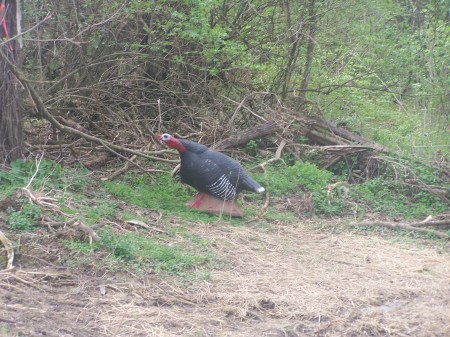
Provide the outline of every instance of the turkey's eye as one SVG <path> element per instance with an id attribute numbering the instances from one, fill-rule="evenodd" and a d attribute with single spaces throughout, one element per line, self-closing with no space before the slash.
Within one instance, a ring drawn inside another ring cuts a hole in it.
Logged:
<path id="1" fill-rule="evenodd" d="M 167 141 L 170 139 L 170 135 L 168 134 L 164 134 L 161 136 L 161 140 L 166 142 Z"/>

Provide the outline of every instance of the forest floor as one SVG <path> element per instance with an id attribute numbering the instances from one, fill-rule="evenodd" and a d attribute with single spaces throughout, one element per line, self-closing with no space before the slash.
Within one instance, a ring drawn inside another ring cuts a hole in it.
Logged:
<path id="1" fill-rule="evenodd" d="M 0 336 L 268 336 L 450 336 L 450 256 L 448 243 L 437 245 L 403 240 L 388 232 L 385 236 L 368 232 L 336 232 L 315 227 L 306 221 L 293 224 L 276 223 L 264 227 L 246 226 L 232 226 L 226 223 L 194 223 L 189 228 L 190 232 L 208 240 L 213 254 L 222 262 L 211 270 L 208 279 L 187 280 L 156 273 L 113 272 L 101 267 L 101 263 L 72 268 L 62 262 L 67 251 L 54 236 L 44 229 L 15 236 L 22 248 L 16 259 L 14 272 L 0 272 Z M 0 228 L 6 229 L 0 221 Z"/>

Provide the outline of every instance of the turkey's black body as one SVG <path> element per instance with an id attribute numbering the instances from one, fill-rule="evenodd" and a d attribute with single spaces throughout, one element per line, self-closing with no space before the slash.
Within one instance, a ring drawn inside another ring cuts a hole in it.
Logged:
<path id="1" fill-rule="evenodd" d="M 181 163 L 180 173 L 182 182 L 187 184 L 193 187 L 200 192 L 203 192 L 224 200 L 228 200 L 235 199 L 238 194 L 243 190 L 247 190 L 259 193 L 263 192 L 264 188 L 247 175 L 240 163 L 224 154 L 207 148 L 206 146 L 187 140 L 178 140 L 185 147 L 186 151 L 180 153 Z"/>

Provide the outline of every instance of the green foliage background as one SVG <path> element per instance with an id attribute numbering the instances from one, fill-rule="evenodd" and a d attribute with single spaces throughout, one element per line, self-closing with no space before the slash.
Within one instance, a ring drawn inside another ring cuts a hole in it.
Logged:
<path id="1" fill-rule="evenodd" d="M 340 0 L 284 1 L 177 0 L 131 0 L 127 1 L 42 1 L 24 3 L 25 27 L 34 25 L 49 12 L 57 13 L 49 24 L 27 33 L 24 66 L 30 77 L 41 81 L 37 85 L 46 99 L 46 104 L 51 112 L 72 111 L 75 103 L 80 118 L 104 121 L 111 130 L 123 127 L 129 116 L 137 127 L 154 127 L 163 120 L 168 128 L 178 128 L 181 122 L 193 124 L 196 129 L 205 117 L 225 125 L 244 96 L 254 92 L 264 93 L 250 104 L 255 111 L 268 105 L 276 108 L 280 103 L 302 113 L 320 113 L 330 120 L 343 125 L 391 148 L 431 159 L 436 152 L 448 154 L 450 141 L 448 129 L 449 117 L 450 62 L 449 41 L 449 4 L 447 0 L 401 1 Z M 58 49 L 50 43 L 40 41 L 58 41 Z M 71 43 L 70 37 L 76 37 L 78 43 Z M 235 122 L 246 123 L 251 121 L 243 119 Z M 63 35 L 69 39 L 59 39 Z"/>

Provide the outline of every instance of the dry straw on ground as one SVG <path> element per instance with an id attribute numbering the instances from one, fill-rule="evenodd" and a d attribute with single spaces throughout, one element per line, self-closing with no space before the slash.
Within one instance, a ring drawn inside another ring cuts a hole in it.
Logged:
<path id="1" fill-rule="evenodd" d="M 218 260 L 217 267 L 212 271 L 211 279 L 185 283 L 168 278 L 162 280 L 154 275 L 100 274 L 87 270 L 82 274 L 73 274 L 50 267 L 37 273 L 23 270 L 14 276 L 3 273 L 0 277 L 0 296 L 4 300 L 0 312 L 0 331 L 27 333 L 31 336 L 80 336 L 90 334 L 109 336 L 374 336 L 447 336 L 450 326 L 450 261 L 448 253 L 410 243 L 403 243 L 372 236 L 367 237 L 348 234 L 332 234 L 308 230 L 302 224 L 267 228 L 233 227 L 217 224 L 194 224 L 191 229 L 192 233 L 207 238 Z"/>

